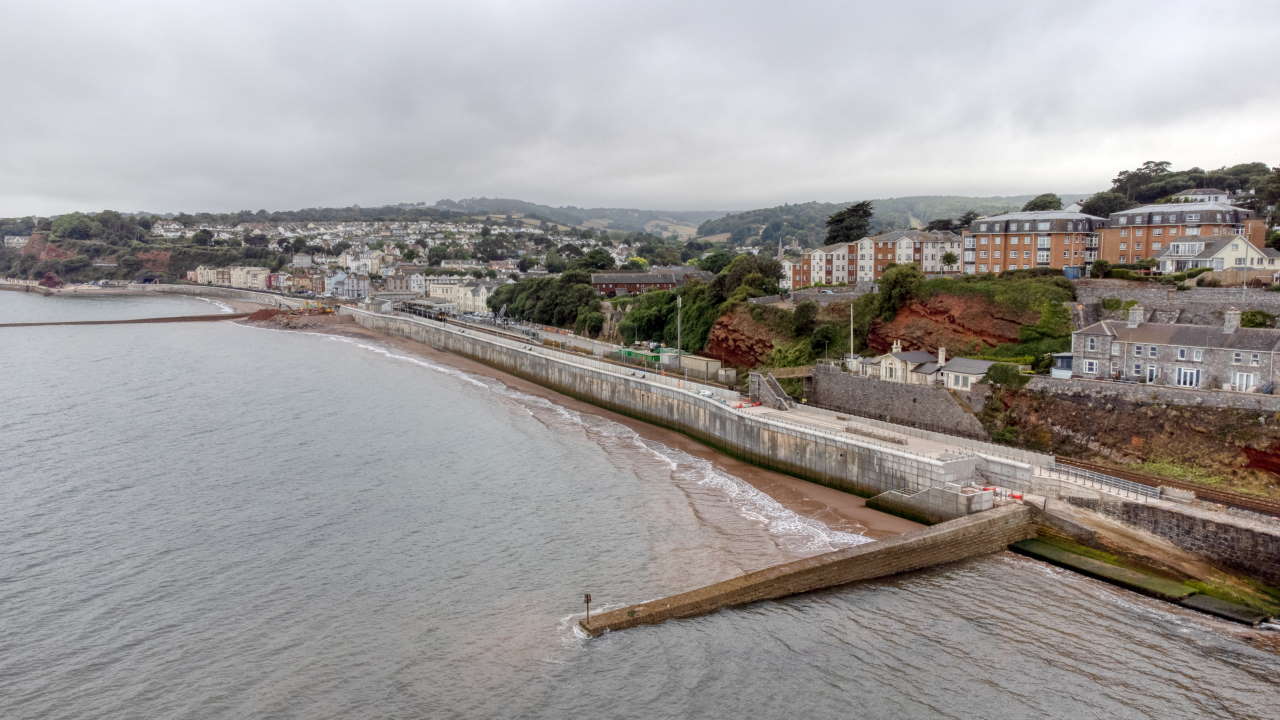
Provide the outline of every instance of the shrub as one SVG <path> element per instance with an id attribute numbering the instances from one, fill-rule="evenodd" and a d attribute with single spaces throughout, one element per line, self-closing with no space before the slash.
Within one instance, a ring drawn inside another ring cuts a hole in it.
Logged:
<path id="1" fill-rule="evenodd" d="M 1269 328 L 1274 326 L 1275 316 L 1264 311 L 1258 310 L 1248 310 L 1241 313 L 1241 326 L 1247 328 Z"/>
<path id="2" fill-rule="evenodd" d="M 985 381 L 995 386 L 1013 389 L 1019 389 L 1027 384 L 1030 378 L 1022 374 L 1016 365 L 1004 363 L 996 363 L 989 368 L 984 377 Z"/>
<path id="3" fill-rule="evenodd" d="M 1200 278 L 1197 282 L 1198 287 L 1203 287 L 1214 288 L 1221 287 L 1221 282 L 1215 278 Z"/>

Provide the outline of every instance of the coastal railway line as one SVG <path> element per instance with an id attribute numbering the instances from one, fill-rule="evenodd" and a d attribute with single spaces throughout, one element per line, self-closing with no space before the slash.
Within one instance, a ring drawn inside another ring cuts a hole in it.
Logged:
<path id="1" fill-rule="evenodd" d="M 1166 486 L 1194 492 L 1197 498 L 1224 505 L 1280 517 L 1280 501 L 1273 500 L 1216 489 L 1193 483 L 1139 473 L 1071 458 L 1058 456 L 1054 458 L 1058 465 L 1075 467 L 1152 487 Z"/>

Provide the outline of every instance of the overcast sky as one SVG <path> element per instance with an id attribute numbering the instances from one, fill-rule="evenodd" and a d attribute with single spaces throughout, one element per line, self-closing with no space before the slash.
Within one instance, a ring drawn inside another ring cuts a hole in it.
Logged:
<path id="1" fill-rule="evenodd" d="M 930 194 L 1006 194 L 1098 190 L 1118 170 L 1156 159 L 1209 168 L 1257 159 L 1280 165 L 1280 2 L 912 2 L 536 2 L 389 2 L 2 0 L 0 12 L 0 217 L 108 208 L 132 211 L 272 209 L 498 196 L 555 204 L 683 209 L 741 209 L 793 202 Z"/>

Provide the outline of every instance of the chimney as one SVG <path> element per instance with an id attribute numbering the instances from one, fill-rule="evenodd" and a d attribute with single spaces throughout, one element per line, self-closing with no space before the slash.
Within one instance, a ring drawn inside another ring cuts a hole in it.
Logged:
<path id="1" fill-rule="evenodd" d="M 1224 317 L 1223 334 L 1233 334 L 1236 329 L 1240 327 L 1241 311 L 1232 308 L 1224 312 Z"/>
<path id="2" fill-rule="evenodd" d="M 1127 327 L 1130 328 L 1135 328 L 1145 321 L 1145 308 L 1141 305 L 1134 305 L 1128 310 Z"/>
<path id="3" fill-rule="evenodd" d="M 946 365 L 947 357 L 947 353 L 945 347 L 940 347 L 938 351 L 937 358 L 938 356 L 937 363 L 938 367 L 941 368 Z"/>
<path id="4" fill-rule="evenodd" d="M 901 340 L 895 339 L 892 344 L 892 348 L 891 352 L 895 354 L 902 352 L 902 345 Z"/>

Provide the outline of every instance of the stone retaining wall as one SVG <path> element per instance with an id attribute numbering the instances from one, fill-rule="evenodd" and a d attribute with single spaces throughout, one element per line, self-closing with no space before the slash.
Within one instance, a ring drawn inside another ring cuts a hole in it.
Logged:
<path id="1" fill-rule="evenodd" d="M 581 626 L 592 635 L 675 619 L 702 615 L 724 608 L 902 573 L 1000 551 L 1013 543 L 1035 536 L 1034 511 L 1024 505 L 1008 505 L 993 510 L 953 520 L 902 535 L 775 566 L 684 593 L 600 614 Z"/>
<path id="2" fill-rule="evenodd" d="M 1280 395 L 1189 389 L 1155 384 L 1129 383 L 1089 380 L 1081 378 L 1057 379 L 1045 376 L 1036 376 L 1024 388 L 1028 390 L 1051 394 L 1099 399 L 1114 399 L 1140 403 L 1244 409 L 1271 413 L 1280 411 Z"/>
<path id="3" fill-rule="evenodd" d="M 813 371 L 809 401 L 814 405 L 854 415 L 925 428 L 946 427 L 949 433 L 979 439 L 987 439 L 988 435 L 976 417 L 963 407 L 948 390 L 940 387 L 890 382 L 854 375 L 829 366 L 819 365 Z"/>
<path id="4" fill-rule="evenodd" d="M 1074 497 L 1065 499 L 1071 504 L 1097 511 L 1124 523 L 1150 532 L 1168 540 L 1177 546 L 1228 568 L 1235 569 L 1275 585 L 1280 585 L 1280 525 L 1164 502 L 1141 503 L 1108 497 L 1092 499 Z"/>

